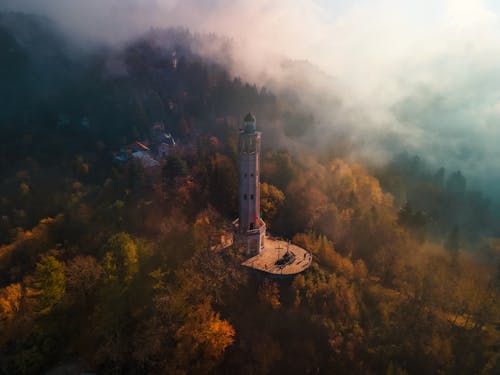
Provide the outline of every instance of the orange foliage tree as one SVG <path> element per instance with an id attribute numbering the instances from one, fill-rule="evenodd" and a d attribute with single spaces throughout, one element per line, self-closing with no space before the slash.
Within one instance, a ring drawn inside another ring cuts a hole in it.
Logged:
<path id="1" fill-rule="evenodd" d="M 187 315 L 184 324 L 177 330 L 175 335 L 177 340 L 176 355 L 176 359 L 184 370 L 188 368 L 195 373 L 203 373 L 214 367 L 221 359 L 227 347 L 234 342 L 235 331 L 230 323 L 220 318 L 219 314 L 213 311 L 208 299 L 206 301 L 194 307 Z"/>

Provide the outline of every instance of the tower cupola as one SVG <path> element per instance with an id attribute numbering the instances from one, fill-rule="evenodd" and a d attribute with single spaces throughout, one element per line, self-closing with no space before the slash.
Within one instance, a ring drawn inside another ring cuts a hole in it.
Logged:
<path id="1" fill-rule="evenodd" d="M 244 118 L 244 132 L 248 134 L 251 134 L 256 132 L 256 120 L 254 116 L 249 112 Z"/>

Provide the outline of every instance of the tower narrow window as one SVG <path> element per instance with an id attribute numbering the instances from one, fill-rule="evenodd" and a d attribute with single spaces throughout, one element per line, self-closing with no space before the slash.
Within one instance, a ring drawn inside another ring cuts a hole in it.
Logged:
<path id="1" fill-rule="evenodd" d="M 253 177 L 254 177 L 254 174 L 252 172 L 250 176 Z"/>
<path id="2" fill-rule="evenodd" d="M 250 196 L 251 201 L 252 200 L 254 199 L 254 195 L 252 193 Z"/>
<path id="3" fill-rule="evenodd" d="M 247 194 L 243 194 L 245 195 L 243 196 L 244 200 L 247 200 Z"/>

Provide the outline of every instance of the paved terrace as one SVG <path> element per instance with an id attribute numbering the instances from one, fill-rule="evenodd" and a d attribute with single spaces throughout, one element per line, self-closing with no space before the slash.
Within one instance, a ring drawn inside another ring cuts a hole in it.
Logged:
<path id="1" fill-rule="evenodd" d="M 265 246 L 261 253 L 243 262 L 241 265 L 264 272 L 277 275 L 292 275 L 297 274 L 305 270 L 310 266 L 312 259 L 312 255 L 306 250 L 296 245 L 283 240 L 266 237 L 265 242 Z M 291 253 L 287 256 L 285 256 L 287 249 Z"/>

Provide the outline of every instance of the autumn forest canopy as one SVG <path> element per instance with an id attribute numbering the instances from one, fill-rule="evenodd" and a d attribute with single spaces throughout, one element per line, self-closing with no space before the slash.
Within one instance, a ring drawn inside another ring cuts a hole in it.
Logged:
<path id="1" fill-rule="evenodd" d="M 396 152 L 385 164 L 353 157 L 353 135 L 337 131 L 334 117 L 328 126 L 319 121 L 294 85 L 274 91 L 232 74 L 225 62 L 231 61 L 231 42 L 217 35 L 192 33 L 186 29 L 154 29 L 121 45 L 82 46 L 71 41 L 50 19 L 17 13 L 0 13 L 0 374 L 82 373 L 113 374 L 496 374 L 500 373 L 500 212 L 498 204 L 473 187 L 464 171 L 431 166 L 422 155 Z M 238 214 L 238 132 L 247 111 L 254 112 L 263 143 L 261 167 L 261 211 L 270 232 L 302 246 L 313 254 L 313 265 L 304 273 L 289 279 L 270 278 L 241 267 L 245 252 L 237 247 L 221 250 L 219 245 Z M 308 64 L 297 63 L 291 71 L 307 75 Z"/>

